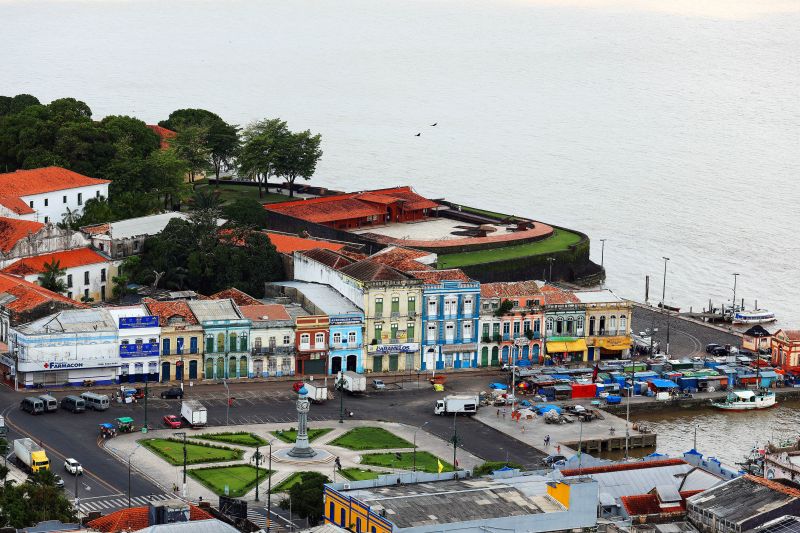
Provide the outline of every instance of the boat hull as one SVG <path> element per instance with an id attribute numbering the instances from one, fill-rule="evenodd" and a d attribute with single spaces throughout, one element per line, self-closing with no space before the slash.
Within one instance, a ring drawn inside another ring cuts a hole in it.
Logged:
<path id="1" fill-rule="evenodd" d="M 738 401 L 716 402 L 712 402 L 712 406 L 718 409 L 728 411 L 745 411 L 769 409 L 777 405 L 776 399 L 774 395 L 751 402 Z"/>

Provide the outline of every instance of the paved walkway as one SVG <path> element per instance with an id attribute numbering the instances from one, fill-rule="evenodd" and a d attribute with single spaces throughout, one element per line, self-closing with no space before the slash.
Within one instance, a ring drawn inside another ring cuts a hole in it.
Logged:
<path id="1" fill-rule="evenodd" d="M 104 442 L 104 449 L 126 464 L 131 456 L 131 467 L 167 492 L 171 492 L 173 484 L 182 487 L 182 466 L 172 466 L 148 449 L 140 445 L 137 441 L 148 438 L 167 438 L 174 435 L 175 429 L 150 430 L 146 435 L 140 433 L 120 435 Z M 341 481 L 342 477 L 334 471 L 333 462 L 305 464 L 283 462 L 273 459 L 276 451 L 294 446 L 273 437 L 272 431 L 288 429 L 296 425 L 285 423 L 222 426 L 187 432 L 187 441 L 200 441 L 195 436 L 203 433 L 250 432 L 273 442 L 272 481 L 273 487 L 293 473 L 299 471 L 314 471 L 322 473 L 335 481 Z M 380 427 L 413 443 L 415 427 L 403 424 L 363 420 L 347 420 L 342 424 L 332 421 L 314 424 L 315 428 L 334 428 L 331 432 L 316 439 L 310 444 L 315 448 L 325 449 L 335 456 L 339 457 L 343 468 L 360 467 L 361 454 L 403 451 L 411 450 L 403 449 L 355 451 L 329 445 L 331 441 L 353 428 L 363 426 Z M 452 444 L 422 430 L 417 432 L 416 442 L 419 451 L 427 451 L 448 462 L 452 461 Z M 193 500 L 202 499 L 216 501 L 217 495 L 187 474 L 187 498 Z M 255 448 L 216 442 L 202 441 L 244 450 L 243 458 L 237 461 L 189 465 L 187 469 L 234 464 L 251 464 Z M 457 455 L 460 466 L 467 469 L 480 465 L 484 461 L 459 448 Z M 396 470 L 388 468 L 368 466 L 370 469 L 391 472 Z M 268 485 L 266 479 L 258 489 L 265 495 Z M 250 500 L 254 499 L 255 488 L 243 498 Z M 266 453 L 267 447 L 261 447 L 262 453 Z M 262 466 L 266 469 L 268 465 L 262 461 Z"/>

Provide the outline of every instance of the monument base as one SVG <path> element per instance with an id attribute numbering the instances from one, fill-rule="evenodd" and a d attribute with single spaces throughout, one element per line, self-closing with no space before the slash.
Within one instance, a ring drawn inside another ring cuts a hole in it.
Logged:
<path id="1" fill-rule="evenodd" d="M 294 446 L 287 454 L 288 456 L 296 458 L 310 458 L 316 456 L 317 452 L 313 448 L 307 447 L 302 447 Z"/>
<path id="2" fill-rule="evenodd" d="M 284 448 L 275 451 L 273 454 L 273 460 L 281 463 L 300 464 L 319 464 L 332 463 L 335 459 L 335 455 L 323 449 L 312 450 L 315 454 L 312 456 L 304 456 L 298 457 L 289 455 L 294 449 Z"/>

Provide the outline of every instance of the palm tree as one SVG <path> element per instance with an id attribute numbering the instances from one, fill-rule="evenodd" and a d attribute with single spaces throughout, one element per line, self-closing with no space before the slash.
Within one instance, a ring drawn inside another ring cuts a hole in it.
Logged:
<path id="1" fill-rule="evenodd" d="M 47 289 L 60 294 L 65 293 L 67 288 L 66 283 L 62 278 L 66 275 L 66 271 L 60 267 L 60 261 L 54 259 L 49 263 L 45 263 L 43 266 L 43 270 L 39 276 L 38 281 L 41 286 Z"/>

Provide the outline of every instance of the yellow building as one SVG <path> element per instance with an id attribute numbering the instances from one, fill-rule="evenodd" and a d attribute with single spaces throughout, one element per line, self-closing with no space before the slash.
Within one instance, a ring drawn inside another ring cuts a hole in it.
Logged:
<path id="1" fill-rule="evenodd" d="M 632 312 L 632 303 L 615 295 L 610 289 L 589 291 L 578 291 L 573 293 L 586 308 L 586 324 L 585 333 L 588 350 L 588 360 L 595 361 L 602 359 L 617 359 L 629 356 L 632 343 L 630 327 Z"/>
<path id="2" fill-rule="evenodd" d="M 159 301 L 145 298 L 143 302 L 146 305 L 151 315 L 158 316 L 161 328 L 160 373 L 161 382 L 178 381 L 176 382 L 195 381 L 202 378 L 202 365 L 203 329 L 185 300 Z"/>

